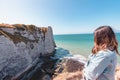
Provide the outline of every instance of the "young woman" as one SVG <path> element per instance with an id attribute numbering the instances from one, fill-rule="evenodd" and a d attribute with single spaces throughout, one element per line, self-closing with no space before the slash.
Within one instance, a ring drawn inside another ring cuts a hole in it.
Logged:
<path id="1" fill-rule="evenodd" d="M 111 27 L 109 26 L 102 26 L 98 28 L 94 31 L 94 46 L 92 50 L 92 54 L 89 55 L 88 61 L 83 71 L 84 77 L 85 80 L 115 80 L 114 78 L 115 72 L 115 68 L 117 63 L 117 59 L 116 54 L 119 54 L 120 55 L 118 51 L 118 43 L 116 39 L 115 35 Z"/>

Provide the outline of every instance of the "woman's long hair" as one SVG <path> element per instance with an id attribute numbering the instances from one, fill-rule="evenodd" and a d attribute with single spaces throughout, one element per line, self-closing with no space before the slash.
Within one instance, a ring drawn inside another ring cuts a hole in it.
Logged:
<path id="1" fill-rule="evenodd" d="M 116 51 L 118 55 L 120 55 L 118 51 L 118 42 L 117 42 L 115 34 L 110 26 L 102 26 L 98 28 L 94 31 L 94 47 L 92 49 L 92 53 L 95 54 L 99 51 L 102 50 L 108 49 L 112 51 L 116 50 L 114 51 Z"/>

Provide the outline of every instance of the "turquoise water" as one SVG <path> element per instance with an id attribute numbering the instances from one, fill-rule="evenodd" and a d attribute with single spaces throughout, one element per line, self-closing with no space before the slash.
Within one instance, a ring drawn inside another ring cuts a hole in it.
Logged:
<path id="1" fill-rule="evenodd" d="M 64 35 L 54 35 L 54 37 L 57 47 L 61 47 L 69 50 L 71 54 L 78 54 L 83 55 L 87 57 L 91 52 L 91 50 L 93 46 L 93 34 L 68 34 Z M 119 49 L 118 49 L 120 53 L 120 33 L 117 33 L 116 35 L 119 45 Z M 120 56 L 118 58 L 120 63 Z"/>

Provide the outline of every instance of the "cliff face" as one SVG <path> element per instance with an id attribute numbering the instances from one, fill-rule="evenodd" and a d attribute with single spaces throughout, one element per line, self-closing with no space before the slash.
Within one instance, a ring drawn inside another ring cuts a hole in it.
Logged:
<path id="1" fill-rule="evenodd" d="M 22 71 L 29 65 L 38 57 L 43 56 L 48 56 L 52 54 L 54 52 L 55 48 L 55 43 L 53 37 L 52 28 L 50 27 L 41 27 L 39 28 L 33 25 L 16 24 L 12 25 L 6 24 L 0 24 L 0 80 L 3 79 L 11 77 L 16 75 L 16 73 L 20 73 Z"/>

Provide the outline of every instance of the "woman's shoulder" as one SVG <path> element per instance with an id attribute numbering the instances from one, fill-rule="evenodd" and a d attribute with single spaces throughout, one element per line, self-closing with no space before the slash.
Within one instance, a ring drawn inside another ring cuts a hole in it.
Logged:
<path id="1" fill-rule="evenodd" d="M 116 52 L 114 51 L 113 51 L 106 49 L 107 50 L 102 50 L 97 53 L 96 56 L 100 56 L 107 57 L 112 57 L 116 56 Z"/>
<path id="2" fill-rule="evenodd" d="M 116 52 L 114 51 L 106 50 L 102 50 L 100 51 L 99 51 L 95 54 L 90 54 L 88 57 L 89 60 L 96 59 L 104 59 L 104 58 L 108 59 L 112 59 L 116 58 Z"/>

